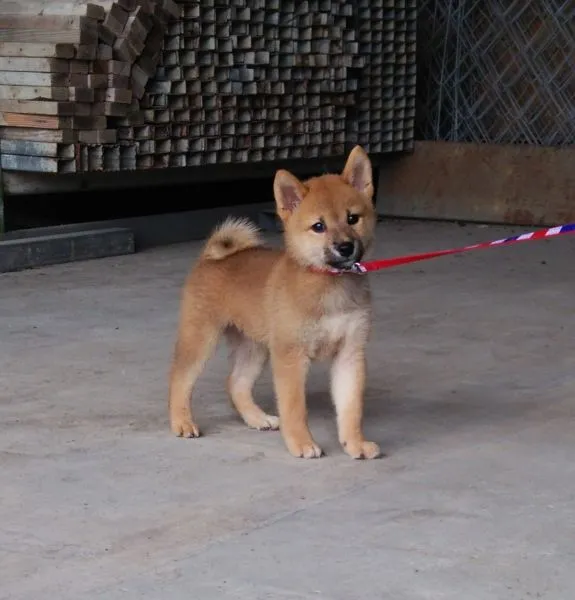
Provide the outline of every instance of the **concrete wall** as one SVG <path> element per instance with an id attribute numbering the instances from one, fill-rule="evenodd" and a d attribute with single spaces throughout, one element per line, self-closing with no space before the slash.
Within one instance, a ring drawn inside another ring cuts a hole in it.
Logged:
<path id="1" fill-rule="evenodd" d="M 414 154 L 384 161 L 380 169 L 377 204 L 380 212 L 386 216 L 465 220 L 527 225 L 547 225 L 562 224 L 575 221 L 575 148 L 558 148 L 515 145 L 509 146 L 417 141 Z"/>

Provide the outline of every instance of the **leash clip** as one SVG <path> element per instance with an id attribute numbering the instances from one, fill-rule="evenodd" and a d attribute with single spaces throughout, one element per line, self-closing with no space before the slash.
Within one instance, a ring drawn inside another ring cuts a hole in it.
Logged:
<path id="1" fill-rule="evenodd" d="M 350 267 L 349 271 L 355 274 L 359 274 L 362 275 L 367 273 L 367 269 L 360 263 L 356 262 Z"/>

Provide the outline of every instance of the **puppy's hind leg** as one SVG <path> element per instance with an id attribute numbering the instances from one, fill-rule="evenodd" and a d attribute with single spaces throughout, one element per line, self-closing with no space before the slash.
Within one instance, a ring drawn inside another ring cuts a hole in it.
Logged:
<path id="1" fill-rule="evenodd" d="M 193 438 L 200 436 L 200 431 L 193 419 L 191 407 L 191 398 L 194 385 L 205 364 L 215 349 L 221 329 L 215 324 L 203 319 L 198 318 L 186 321 L 185 328 L 181 328 L 176 345 L 170 376 L 169 405 L 169 413 L 172 432 L 179 437 Z"/>
<path id="2" fill-rule="evenodd" d="M 228 380 L 228 390 L 233 404 L 244 421 L 249 427 L 261 430 L 277 430 L 279 426 L 279 418 L 265 413 L 254 401 L 252 392 L 254 385 L 262 370 L 268 358 L 268 351 L 264 346 L 253 341 L 235 329 L 231 328 L 225 333 L 232 350 L 232 370 Z"/>

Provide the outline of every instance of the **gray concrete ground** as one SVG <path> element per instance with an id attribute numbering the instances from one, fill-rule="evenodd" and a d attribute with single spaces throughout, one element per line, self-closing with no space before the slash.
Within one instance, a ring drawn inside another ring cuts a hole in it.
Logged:
<path id="1" fill-rule="evenodd" d="M 225 398 L 226 352 L 220 349 L 198 385 L 196 414 L 206 436 L 198 440 L 175 439 L 167 429 L 166 374 L 175 329 L 180 284 L 200 245 L 196 243 L 160 248 L 140 254 L 0 276 L 0 598 L 5 599 L 162 599 L 375 599 L 408 600 L 575 599 L 575 371 L 574 311 L 575 239 L 567 238 L 450 257 L 388 271 L 372 276 L 376 309 L 367 398 L 367 434 L 381 443 L 388 457 L 375 462 L 353 462 L 337 446 L 324 366 L 313 369 L 309 387 L 312 429 L 328 456 L 315 462 L 290 458 L 276 432 L 253 432 L 241 423 Z M 453 246 L 510 234 L 513 229 L 409 222 L 381 225 L 377 256 Z M 273 406 L 269 372 L 257 388 L 263 405 Z"/>

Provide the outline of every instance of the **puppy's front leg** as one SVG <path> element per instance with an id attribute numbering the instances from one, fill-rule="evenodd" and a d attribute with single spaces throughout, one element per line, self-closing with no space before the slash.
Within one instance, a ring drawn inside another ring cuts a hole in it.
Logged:
<path id="1" fill-rule="evenodd" d="M 365 381 L 365 359 L 363 347 L 353 342 L 346 342 L 336 356 L 332 365 L 331 376 L 332 396 L 336 411 L 339 439 L 346 453 L 355 459 L 366 458 L 376 458 L 381 455 L 379 447 L 376 443 L 364 440 L 362 429 L 363 407 L 363 401 Z"/>
<path id="2" fill-rule="evenodd" d="M 306 378 L 309 367 L 309 359 L 297 348 L 271 347 L 271 361 L 280 422 L 280 431 L 290 453 L 295 457 L 312 458 L 318 458 L 322 456 L 322 450 L 314 441 L 308 428 L 305 389 Z"/>

